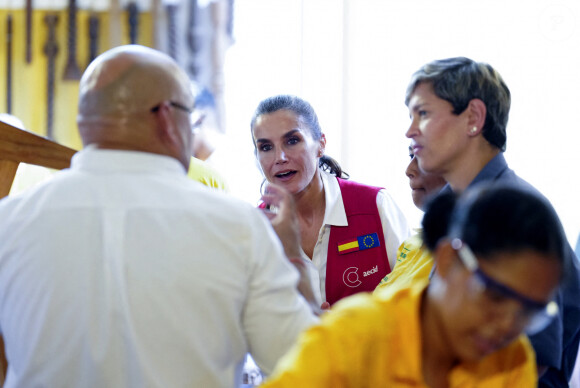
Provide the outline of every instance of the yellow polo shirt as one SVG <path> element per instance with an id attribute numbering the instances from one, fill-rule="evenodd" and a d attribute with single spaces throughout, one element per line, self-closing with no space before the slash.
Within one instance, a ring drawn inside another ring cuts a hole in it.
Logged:
<path id="1" fill-rule="evenodd" d="M 428 284 L 425 280 L 410 288 L 385 288 L 383 292 L 372 294 L 357 294 L 342 300 L 329 312 L 322 316 L 321 322 L 303 333 L 296 344 L 279 362 L 270 378 L 263 384 L 263 388 L 282 387 L 333 387 L 427 387 L 422 378 L 421 360 L 420 297 Z M 511 387 L 536 387 L 537 379 L 535 357 L 528 339 L 523 335 L 508 346 L 486 357 L 477 363 L 461 364 L 455 367 L 449 375 L 449 387 L 482 387 L 486 388 Z"/>
<path id="2" fill-rule="evenodd" d="M 429 251 L 423 244 L 422 238 L 420 232 L 406 240 L 402 243 L 397 252 L 396 264 L 393 270 L 382 279 L 376 289 L 376 291 L 386 286 L 406 287 L 411 285 L 420 280 L 428 279 L 433 265 L 433 260 Z"/>
<path id="3" fill-rule="evenodd" d="M 202 160 L 192 157 L 190 163 L 188 173 L 188 177 L 205 185 L 214 188 L 227 192 L 229 191 L 228 187 L 225 180 L 217 170 L 212 166 L 208 163 Z"/>

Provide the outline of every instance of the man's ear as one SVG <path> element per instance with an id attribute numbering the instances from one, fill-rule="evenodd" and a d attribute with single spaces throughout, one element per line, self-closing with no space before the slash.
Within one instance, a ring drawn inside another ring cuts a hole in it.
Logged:
<path id="1" fill-rule="evenodd" d="M 176 143 L 179 144 L 180 135 L 179 130 L 171 116 L 171 107 L 169 102 L 165 101 L 160 104 L 158 109 L 156 113 L 156 128 L 157 136 L 162 143 L 166 146 L 170 147 L 175 145 Z"/>
<path id="2" fill-rule="evenodd" d="M 450 271 L 454 264 L 456 260 L 456 252 L 453 248 L 449 239 L 445 238 L 439 241 L 433 253 L 433 257 L 436 267 L 436 271 L 440 278 L 445 279 L 449 275 Z"/>
<path id="3" fill-rule="evenodd" d="M 486 120 L 487 109 L 485 103 L 480 99 L 472 99 L 469 103 L 467 108 L 469 116 L 468 117 L 468 126 L 471 135 L 475 135 L 481 133 Z"/>

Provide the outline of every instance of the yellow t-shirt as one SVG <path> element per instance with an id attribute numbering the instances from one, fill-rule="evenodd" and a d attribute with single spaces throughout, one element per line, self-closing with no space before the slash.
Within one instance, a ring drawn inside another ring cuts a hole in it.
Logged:
<path id="1" fill-rule="evenodd" d="M 272 375 L 261 387 L 267 388 L 282 387 L 317 387 L 353 387 L 427 387 L 422 378 L 421 357 L 420 304 L 421 296 L 427 285 L 427 281 L 422 281 L 409 288 L 388 288 L 378 294 L 357 294 L 339 301 L 331 311 L 322 316 L 321 322 L 303 333 L 296 344 L 279 362 Z M 537 381 L 535 357 L 528 339 L 522 335 L 509 345 L 476 363 L 459 364 L 449 374 L 449 387 L 481 387 L 485 388 L 512 387 L 536 387 Z"/>
<path id="2" fill-rule="evenodd" d="M 192 157 L 190 163 L 190 164 L 187 176 L 193 180 L 198 181 L 205 185 L 210 187 L 219 189 L 225 192 L 229 191 L 228 187 L 224 179 L 219 172 L 208 163 L 196 158 Z"/>
<path id="3" fill-rule="evenodd" d="M 397 252 L 397 257 L 396 264 L 393 270 L 383 278 L 374 291 L 378 291 L 386 286 L 396 286 L 400 288 L 409 286 L 420 280 L 428 279 L 433 266 L 433 261 L 429 250 L 423 246 L 423 243 L 420 232 L 409 238 L 402 243 Z"/>

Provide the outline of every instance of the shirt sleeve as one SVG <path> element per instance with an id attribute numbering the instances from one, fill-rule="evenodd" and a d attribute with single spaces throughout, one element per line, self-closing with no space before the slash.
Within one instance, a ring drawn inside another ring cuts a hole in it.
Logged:
<path id="1" fill-rule="evenodd" d="M 384 190 L 380 190 L 377 195 L 377 206 L 381 220 L 387 253 L 391 270 L 395 267 L 396 263 L 397 253 L 399 247 L 411 234 L 411 230 L 406 219 L 406 218 L 390 195 Z"/>
<path id="2" fill-rule="evenodd" d="M 318 320 L 307 303 L 297 290 L 298 272 L 284 255 L 282 247 L 267 219 L 262 214 L 256 214 L 251 230 L 252 236 L 252 245 L 250 249 L 249 287 L 242 319 L 251 354 L 258 365 L 265 374 L 269 374 L 278 360 L 291 346 L 295 341 L 298 334 Z"/>

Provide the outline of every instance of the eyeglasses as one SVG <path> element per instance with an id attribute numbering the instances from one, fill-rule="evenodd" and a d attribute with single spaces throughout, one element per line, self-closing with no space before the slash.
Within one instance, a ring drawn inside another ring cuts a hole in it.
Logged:
<path id="1" fill-rule="evenodd" d="M 547 303 L 535 301 L 490 277 L 482 271 L 479 267 L 477 259 L 467 244 L 457 238 L 452 240 L 451 244 L 463 264 L 472 274 L 472 289 L 486 296 L 491 301 L 504 301 L 509 299 L 517 301 L 522 307 L 518 317 L 527 334 L 534 334 L 544 329 L 559 312 L 557 303 L 553 300 Z"/>
<path id="2" fill-rule="evenodd" d="M 191 127 L 192 131 L 194 131 L 202 126 L 203 123 L 206 117 L 206 113 L 195 113 L 191 115 Z"/>
<path id="3" fill-rule="evenodd" d="M 190 114 L 194 111 L 192 109 L 188 108 L 185 106 L 176 102 L 170 101 L 169 100 L 169 105 L 175 108 L 186 112 L 189 114 Z M 155 106 L 149 110 L 154 113 L 158 111 L 159 111 L 161 104 L 159 104 Z"/>

